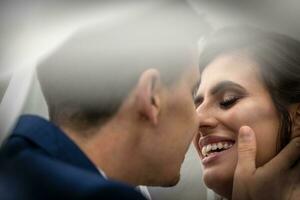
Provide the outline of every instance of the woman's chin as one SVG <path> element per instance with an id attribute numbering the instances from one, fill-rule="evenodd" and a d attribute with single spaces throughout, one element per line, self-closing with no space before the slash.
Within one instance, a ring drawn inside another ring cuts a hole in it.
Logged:
<path id="1" fill-rule="evenodd" d="M 203 180 L 206 186 L 212 190 L 216 193 L 223 197 L 230 199 L 231 197 L 233 182 L 233 173 L 231 176 L 229 173 L 219 172 L 211 172 L 207 170 L 204 170 L 203 176 Z"/>

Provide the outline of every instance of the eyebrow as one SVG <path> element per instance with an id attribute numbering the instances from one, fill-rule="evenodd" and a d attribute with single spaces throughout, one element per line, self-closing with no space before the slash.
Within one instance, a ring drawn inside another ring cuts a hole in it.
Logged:
<path id="1" fill-rule="evenodd" d="M 213 95 L 215 95 L 222 92 L 223 91 L 229 89 L 235 91 L 246 93 L 247 93 L 245 88 L 238 84 L 234 82 L 230 81 L 226 80 L 228 81 L 222 81 L 217 84 L 210 90 L 210 94 Z M 195 95 L 194 100 L 195 104 L 200 104 L 203 100 L 204 99 L 202 95 Z"/>

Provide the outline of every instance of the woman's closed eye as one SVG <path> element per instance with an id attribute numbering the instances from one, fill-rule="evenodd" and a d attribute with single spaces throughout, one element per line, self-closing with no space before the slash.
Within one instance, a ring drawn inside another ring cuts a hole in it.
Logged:
<path id="1" fill-rule="evenodd" d="M 223 109 L 228 109 L 234 105 L 240 98 L 239 96 L 234 96 L 230 95 L 232 96 L 228 96 L 224 98 L 221 102 L 219 102 L 220 107 Z"/>

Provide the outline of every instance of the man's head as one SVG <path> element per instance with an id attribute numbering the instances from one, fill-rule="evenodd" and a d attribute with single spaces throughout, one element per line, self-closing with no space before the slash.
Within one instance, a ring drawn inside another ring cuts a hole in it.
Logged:
<path id="1" fill-rule="evenodd" d="M 196 42 L 203 31 L 199 28 L 204 23 L 185 5 L 178 2 L 156 10 L 155 15 L 146 14 L 137 19 L 106 30 L 96 27 L 80 31 L 71 38 L 53 54 L 40 64 L 38 71 L 38 76 L 49 108 L 50 120 L 65 130 L 70 137 L 77 143 L 95 164 L 100 167 L 112 178 L 125 181 L 132 184 L 163 185 L 172 185 L 178 182 L 180 166 L 197 127 L 196 114 L 192 97 L 192 90 L 197 80 L 197 55 Z"/>

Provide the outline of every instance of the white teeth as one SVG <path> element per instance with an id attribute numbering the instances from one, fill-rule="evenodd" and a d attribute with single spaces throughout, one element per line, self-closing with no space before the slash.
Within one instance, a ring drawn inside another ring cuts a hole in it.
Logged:
<path id="1" fill-rule="evenodd" d="M 220 142 L 217 144 L 218 148 L 218 149 L 222 149 L 223 148 L 223 144 Z"/>
<path id="2" fill-rule="evenodd" d="M 211 144 L 210 144 L 206 146 L 206 152 L 210 152 L 212 148 Z"/>
<path id="3" fill-rule="evenodd" d="M 204 146 L 202 149 L 202 155 L 205 156 L 207 155 L 206 150 L 206 148 Z"/>
<path id="4" fill-rule="evenodd" d="M 209 144 L 207 145 L 202 147 L 201 152 L 204 157 L 209 155 L 211 152 L 212 151 L 219 149 L 223 149 L 225 150 L 230 148 L 234 145 L 232 143 L 222 142 L 217 142 L 219 143 L 215 143 Z"/>
<path id="5" fill-rule="evenodd" d="M 217 144 L 212 144 L 212 150 L 216 150 L 217 148 Z"/>

